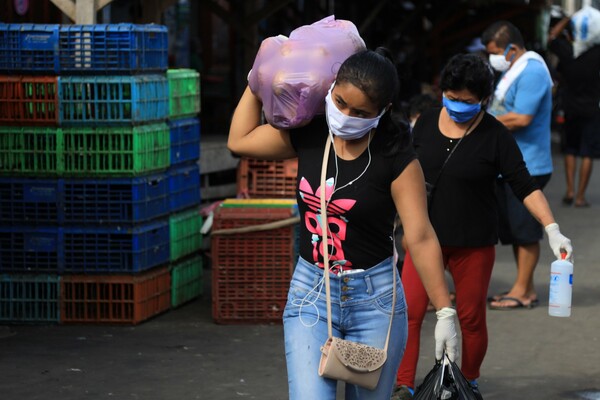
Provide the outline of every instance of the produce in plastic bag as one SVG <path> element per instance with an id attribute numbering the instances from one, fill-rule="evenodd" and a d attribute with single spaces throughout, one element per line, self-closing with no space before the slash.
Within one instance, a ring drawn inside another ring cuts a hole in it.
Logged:
<path id="1" fill-rule="evenodd" d="M 288 38 L 281 35 L 265 39 L 261 44 L 248 79 L 250 89 L 262 102 L 266 120 L 272 125 L 281 129 L 288 129 L 306 125 L 316 115 L 324 113 L 324 100 L 339 68 L 345 59 L 359 51 L 365 49 L 365 45 L 354 24 L 346 20 L 336 20 L 333 15 L 309 25 L 303 26 L 293 30 Z"/>
<path id="2" fill-rule="evenodd" d="M 573 49 L 574 57 L 576 58 L 587 50 L 600 43 L 600 11 L 590 6 L 585 6 L 571 16 L 571 22 L 573 30 Z"/>
<path id="3" fill-rule="evenodd" d="M 414 395 L 414 400 L 482 400 L 481 394 L 476 394 L 456 363 L 449 360 L 448 356 L 444 354 L 445 362 L 437 361 L 431 371 L 427 374 L 422 383 L 417 388 Z"/>

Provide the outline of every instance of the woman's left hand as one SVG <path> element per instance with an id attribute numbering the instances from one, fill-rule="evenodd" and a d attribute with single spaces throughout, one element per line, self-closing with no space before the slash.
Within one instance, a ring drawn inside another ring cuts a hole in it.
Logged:
<path id="1" fill-rule="evenodd" d="M 545 230 L 548 236 L 549 244 L 553 252 L 557 259 L 561 259 L 561 253 L 566 253 L 565 258 L 571 261 L 573 250 L 571 240 L 560 233 L 559 227 L 557 223 L 553 223 L 546 226 Z"/>
<path id="2" fill-rule="evenodd" d="M 459 349 L 458 337 L 456 327 L 456 309 L 449 307 L 445 307 L 436 312 L 437 320 L 434 337 L 435 337 L 435 352 L 436 360 L 442 360 L 444 349 L 451 361 L 455 361 L 458 357 Z"/>

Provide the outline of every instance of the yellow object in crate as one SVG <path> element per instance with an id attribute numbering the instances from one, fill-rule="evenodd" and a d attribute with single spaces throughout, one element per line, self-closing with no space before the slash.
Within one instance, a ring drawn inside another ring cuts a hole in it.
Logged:
<path id="1" fill-rule="evenodd" d="M 222 207 L 294 207 L 297 203 L 295 199 L 281 199 L 277 198 L 269 199 L 241 199 L 225 199 L 222 204 Z"/>

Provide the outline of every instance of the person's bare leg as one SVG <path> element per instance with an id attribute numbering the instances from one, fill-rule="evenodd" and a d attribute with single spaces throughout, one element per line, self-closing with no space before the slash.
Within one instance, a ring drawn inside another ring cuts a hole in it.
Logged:
<path id="1" fill-rule="evenodd" d="M 579 179 L 575 201 L 575 206 L 583 206 L 587 204 L 585 196 L 586 190 L 589 183 L 593 167 L 593 160 L 589 157 L 583 157 L 581 163 L 579 171 Z"/>
<path id="2" fill-rule="evenodd" d="M 575 182 L 576 162 L 576 156 L 569 154 L 564 154 L 564 161 L 566 184 L 566 192 L 564 198 L 565 204 L 567 199 L 571 199 L 572 200 L 575 194 L 575 187 L 574 180 Z"/>
<path id="3" fill-rule="evenodd" d="M 517 277 L 511 289 L 504 297 L 511 297 L 517 299 L 522 302 L 524 306 L 529 306 L 531 302 L 537 300 L 537 294 L 535 290 L 533 277 L 535 269 L 539 260 L 541 248 L 539 243 L 524 245 L 513 245 L 513 250 L 517 265 Z M 497 308 L 503 307 L 514 308 L 517 304 L 514 300 L 507 299 L 503 300 L 490 302 L 490 306 Z"/>

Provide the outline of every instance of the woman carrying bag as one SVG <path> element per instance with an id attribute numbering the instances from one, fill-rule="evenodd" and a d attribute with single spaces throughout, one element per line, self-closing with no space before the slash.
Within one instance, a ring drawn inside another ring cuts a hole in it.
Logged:
<path id="1" fill-rule="evenodd" d="M 389 333 L 389 345 L 377 384 L 373 389 L 350 383 L 346 385 L 346 399 L 379 400 L 390 397 L 399 363 L 404 351 L 407 330 L 406 309 L 402 287 L 393 269 L 393 231 L 396 214 L 402 219 L 406 241 L 428 294 L 441 316 L 436 327 L 436 351 L 441 359 L 443 348 L 454 358 L 457 352 L 455 317 L 444 276 L 440 246 L 428 218 L 423 174 L 409 141 L 406 125 L 398 122 L 391 112 L 398 93 L 397 71 L 386 50 L 380 48 L 375 51 L 365 50 L 350 56 L 342 65 L 325 99 L 326 117 L 318 116 L 302 128 L 283 130 L 261 122 L 261 103 L 247 88 L 234 112 L 227 147 L 237 155 L 265 159 L 285 159 L 298 157 L 298 185 L 297 198 L 300 215 L 300 254 L 290 286 L 287 305 L 283 315 L 287 367 L 290 399 L 335 400 L 337 381 L 319 374 L 324 345 L 332 336 L 383 350 Z M 329 308 L 324 279 L 324 249 L 329 263 Z M 328 162 L 323 163 L 325 146 L 329 141 Z M 321 172 L 323 164 L 325 188 L 321 187 Z M 322 214 L 321 193 L 324 193 L 325 209 Z"/>
<path id="2" fill-rule="evenodd" d="M 429 110 L 421 115 L 413 129 L 413 144 L 423 168 L 427 182 L 435 182 L 429 206 L 430 218 L 441 244 L 444 264 L 452 276 L 456 293 L 456 306 L 462 334 L 461 370 L 479 396 L 476 382 L 487 348 L 488 340 L 486 320 L 487 292 L 495 259 L 495 245 L 497 241 L 498 220 L 495 187 L 497 177 L 501 174 L 530 212 L 546 229 L 552 251 L 558 258 L 563 251 L 570 259 L 572 252 L 570 240 L 561 234 L 545 197 L 529 173 L 517 144 L 510 132 L 485 109 L 492 93 L 494 75 L 490 66 L 476 54 L 462 54 L 451 57 L 441 73 L 440 88 L 443 93 L 443 107 Z M 422 275 L 416 267 L 410 248 L 404 260 L 402 279 L 408 306 L 409 333 L 406 354 L 401 363 L 397 379 L 398 390 L 391 399 L 398 400 L 412 398 L 419 351 L 421 327 L 428 305 L 428 294 L 421 282 Z"/>

